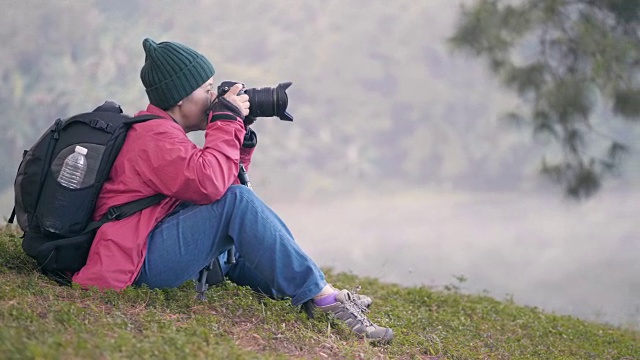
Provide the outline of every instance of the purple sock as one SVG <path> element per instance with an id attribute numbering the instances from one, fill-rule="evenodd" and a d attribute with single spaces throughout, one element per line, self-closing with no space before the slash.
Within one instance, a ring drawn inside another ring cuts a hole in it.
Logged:
<path id="1" fill-rule="evenodd" d="M 317 306 L 325 306 L 330 305 L 336 302 L 336 296 L 338 293 L 338 291 L 333 292 L 333 293 L 314 300 L 314 304 Z"/>

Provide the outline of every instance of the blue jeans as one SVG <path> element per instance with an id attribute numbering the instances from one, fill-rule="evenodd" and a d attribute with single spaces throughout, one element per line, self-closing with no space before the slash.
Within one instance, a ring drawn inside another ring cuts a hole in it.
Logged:
<path id="1" fill-rule="evenodd" d="M 323 273 L 296 243 L 290 231 L 283 222 L 251 189 L 241 185 L 234 185 L 216 202 L 206 205 L 183 204 L 162 220 L 149 235 L 146 258 L 135 285 L 145 284 L 152 288 L 170 288 L 179 286 L 189 280 L 196 279 L 200 271 L 216 257 L 226 259 L 226 250 L 234 245 L 236 249 L 236 265 L 222 265 L 227 276 L 233 282 L 275 298 L 291 297 L 293 305 L 300 305 L 319 293 L 327 284 Z"/>

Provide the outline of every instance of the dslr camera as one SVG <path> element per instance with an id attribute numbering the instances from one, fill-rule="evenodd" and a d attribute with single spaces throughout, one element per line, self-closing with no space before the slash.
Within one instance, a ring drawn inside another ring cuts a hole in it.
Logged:
<path id="1" fill-rule="evenodd" d="M 238 94 L 247 94 L 249 97 L 250 108 L 249 116 L 256 118 L 259 117 L 271 117 L 276 116 L 285 121 L 293 121 L 292 115 L 287 112 L 288 98 L 286 91 L 292 84 L 291 82 L 284 82 L 279 84 L 274 88 L 270 87 L 254 88 L 243 88 Z M 240 82 L 228 81 L 224 81 L 218 86 L 217 91 L 218 96 L 223 96 L 235 85 Z"/>

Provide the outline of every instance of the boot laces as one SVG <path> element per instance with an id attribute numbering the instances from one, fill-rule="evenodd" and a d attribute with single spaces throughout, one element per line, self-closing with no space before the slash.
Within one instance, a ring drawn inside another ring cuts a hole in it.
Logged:
<path id="1" fill-rule="evenodd" d="M 347 303 L 344 304 L 348 311 L 355 316 L 357 320 L 361 321 L 366 326 L 373 326 L 372 322 L 369 320 L 365 314 L 369 312 L 369 309 L 364 306 L 358 301 L 353 298 L 350 292 Z"/>

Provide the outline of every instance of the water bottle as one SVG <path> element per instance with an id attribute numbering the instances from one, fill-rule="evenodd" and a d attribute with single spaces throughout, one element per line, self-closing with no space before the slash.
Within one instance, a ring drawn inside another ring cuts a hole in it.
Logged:
<path id="1" fill-rule="evenodd" d="M 81 185 L 87 169 L 87 161 L 85 156 L 87 153 L 87 149 L 81 146 L 75 146 L 75 152 L 68 156 L 65 160 L 62 168 L 58 177 L 58 182 L 63 185 L 69 188 L 76 189 L 80 187 Z"/>

